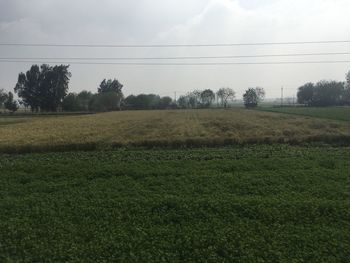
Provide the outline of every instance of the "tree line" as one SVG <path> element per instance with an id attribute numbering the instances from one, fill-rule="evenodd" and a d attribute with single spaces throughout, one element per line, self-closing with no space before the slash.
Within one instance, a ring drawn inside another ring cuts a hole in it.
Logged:
<path id="1" fill-rule="evenodd" d="M 141 109 L 158 109 L 181 108 L 208 108 L 214 105 L 226 108 L 235 98 L 235 91 L 228 87 L 224 87 L 215 92 L 210 89 L 200 90 L 195 90 L 179 97 L 176 101 L 167 96 L 162 97 L 155 94 L 148 94 L 130 95 L 125 98 L 122 91 L 123 85 L 116 79 L 103 80 L 97 89 L 96 93 L 84 90 L 78 93 L 70 92 L 68 85 L 72 75 L 69 69 L 69 65 L 50 66 L 46 64 L 40 65 L 33 65 L 26 73 L 20 72 L 14 91 L 19 96 L 19 103 L 15 100 L 12 92 L 6 93 L 0 89 L 0 108 L 4 107 L 11 112 L 15 112 L 20 105 L 27 109 L 28 108 L 33 112 L 55 112 L 59 111 L 78 112 L 88 111 L 95 112 L 113 111 L 124 109 L 134 110 Z M 256 107 L 260 101 L 264 98 L 265 94 L 263 88 L 249 88 L 243 96 L 243 100 L 246 107 Z"/>
<path id="2" fill-rule="evenodd" d="M 346 82 L 341 82 L 333 80 L 323 80 L 316 83 L 307 83 L 300 87 L 299 87 L 297 95 L 298 103 L 308 106 L 339 106 L 350 105 L 350 72 L 346 74 Z"/>

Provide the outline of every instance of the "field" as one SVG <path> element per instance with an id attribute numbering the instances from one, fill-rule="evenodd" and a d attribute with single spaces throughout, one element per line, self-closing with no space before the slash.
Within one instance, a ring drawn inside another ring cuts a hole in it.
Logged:
<path id="1" fill-rule="evenodd" d="M 263 108 L 258 108 L 265 111 L 274 112 L 284 113 L 297 115 L 314 117 L 319 118 L 329 119 L 333 120 L 348 121 L 350 122 L 350 107 L 296 107 L 261 107 Z"/>
<path id="2" fill-rule="evenodd" d="M 231 109 L 148 111 L 131 111 L 84 115 L 0 115 L 0 262 L 260 262 L 349 262 L 350 245 L 350 122 L 346 121 L 348 108 L 331 108 L 327 118 L 323 109 L 309 109 L 308 116 L 236 108 Z"/>
<path id="3" fill-rule="evenodd" d="M 76 261 L 93 262 L 101 261 L 118 262 L 348 262 L 350 247 L 350 148 L 288 146 L 284 145 L 260 146 L 181 150 L 125 150 L 94 152 L 42 153 L 22 155 L 0 155 L 1 174 L 0 179 L 0 262 Z"/>
<path id="4" fill-rule="evenodd" d="M 66 116 L 48 116 L 34 117 L 28 116 L 0 118 L 0 152 L 13 153 L 48 151 L 87 150 L 118 148 L 125 146 L 168 146 L 172 147 L 195 146 L 216 146 L 261 143 L 298 143 L 318 141 L 324 142 L 350 144 L 350 122 L 343 122 L 276 113 L 255 111 L 236 108 L 227 110 L 214 109 L 206 110 L 132 111 L 106 113 L 90 115 Z"/>

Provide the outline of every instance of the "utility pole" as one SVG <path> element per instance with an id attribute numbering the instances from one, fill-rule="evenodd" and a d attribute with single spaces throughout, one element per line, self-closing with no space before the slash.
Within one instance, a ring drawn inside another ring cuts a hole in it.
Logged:
<path id="1" fill-rule="evenodd" d="M 177 106 L 177 95 L 175 90 L 174 95 L 174 101 Z"/>

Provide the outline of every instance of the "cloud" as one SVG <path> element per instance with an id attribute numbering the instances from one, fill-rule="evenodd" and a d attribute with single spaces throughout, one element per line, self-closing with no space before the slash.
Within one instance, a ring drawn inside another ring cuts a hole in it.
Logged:
<path id="1" fill-rule="evenodd" d="M 248 1 L 228 0 L 212 0 L 208 4 L 202 11 L 184 23 L 176 25 L 169 30 L 159 33 L 158 38 L 163 41 L 184 42 L 192 43 L 196 42 L 200 43 L 205 42 L 266 42 L 296 40 L 333 39 L 331 38 L 345 39 L 350 36 L 348 17 L 350 6 L 350 2 L 341 0 L 336 1 L 332 0 L 315 0 L 306 1 L 296 0 L 264 1 L 264 5 L 260 4 L 252 8 L 246 8 L 241 4 Z"/>
<path id="2" fill-rule="evenodd" d="M 350 9 L 350 0 L 268 0 L 264 1 L 254 0 L 76 0 L 0 0 L 0 42 L 86 43 L 119 43 L 123 44 L 178 43 L 219 43 L 305 41 L 343 39 L 350 39 L 350 23 L 348 17 Z M 268 96 L 278 96 L 281 85 L 289 86 L 295 90 L 297 86 L 307 81 L 316 81 L 322 78 L 330 78 L 343 79 L 348 64 L 336 65 L 244 66 L 220 67 L 127 67 L 105 66 L 70 66 L 73 74 L 71 89 L 75 91 L 83 89 L 95 90 L 99 82 L 106 77 L 117 77 L 125 84 L 126 93 L 141 92 L 157 92 L 169 95 L 175 91 L 182 92 L 195 88 L 220 88 L 220 86 L 231 86 L 241 91 L 250 86 L 260 85 L 268 87 Z M 212 55 L 235 55 L 279 53 L 349 51 L 348 45 L 309 45 L 305 46 L 237 47 L 219 48 L 141 49 L 66 49 L 0 47 L 0 56 L 79 56 L 84 57 L 141 56 Z M 18 73 L 27 69 L 31 65 L 23 64 L 0 64 L 0 86 L 13 87 Z M 267 61 L 263 59 L 247 59 L 243 61 Z M 350 59 L 346 57 L 337 57 L 341 59 Z"/>

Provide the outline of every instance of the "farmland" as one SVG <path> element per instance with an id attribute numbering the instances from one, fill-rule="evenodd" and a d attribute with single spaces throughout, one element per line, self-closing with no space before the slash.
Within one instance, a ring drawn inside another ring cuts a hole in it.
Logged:
<path id="1" fill-rule="evenodd" d="M 333 120 L 320 119 L 277 113 L 255 111 L 237 108 L 226 110 L 217 109 L 193 110 L 136 111 L 114 112 L 89 115 L 45 117 L 10 117 L 2 118 L 0 122 L 0 152 L 20 152 L 51 151 L 108 149 L 129 146 L 170 146 L 174 147 L 191 146 L 216 146 L 258 143 L 300 143 L 313 141 L 348 143 L 350 135 L 350 123 Z"/>
<path id="2" fill-rule="evenodd" d="M 284 145 L 260 146 L 181 150 L 142 149 L 92 152 L 44 153 L 21 155 L 1 155 L 0 198 L 0 261 L 61 261 L 170 262 L 347 262 L 349 258 L 350 242 L 350 190 L 349 186 L 350 148 L 288 146 Z"/>
<path id="3" fill-rule="evenodd" d="M 349 258 L 350 214 L 350 122 L 340 120 L 237 108 L 231 109 L 130 111 L 83 115 L 17 115 L 0 117 L 0 262 L 6 262 L 79 261 L 90 262 L 287 262 L 347 262 Z"/>
<path id="4" fill-rule="evenodd" d="M 284 113 L 312 117 L 321 118 L 333 120 L 348 121 L 350 122 L 350 107 L 262 107 L 261 110 L 272 112 Z"/>

